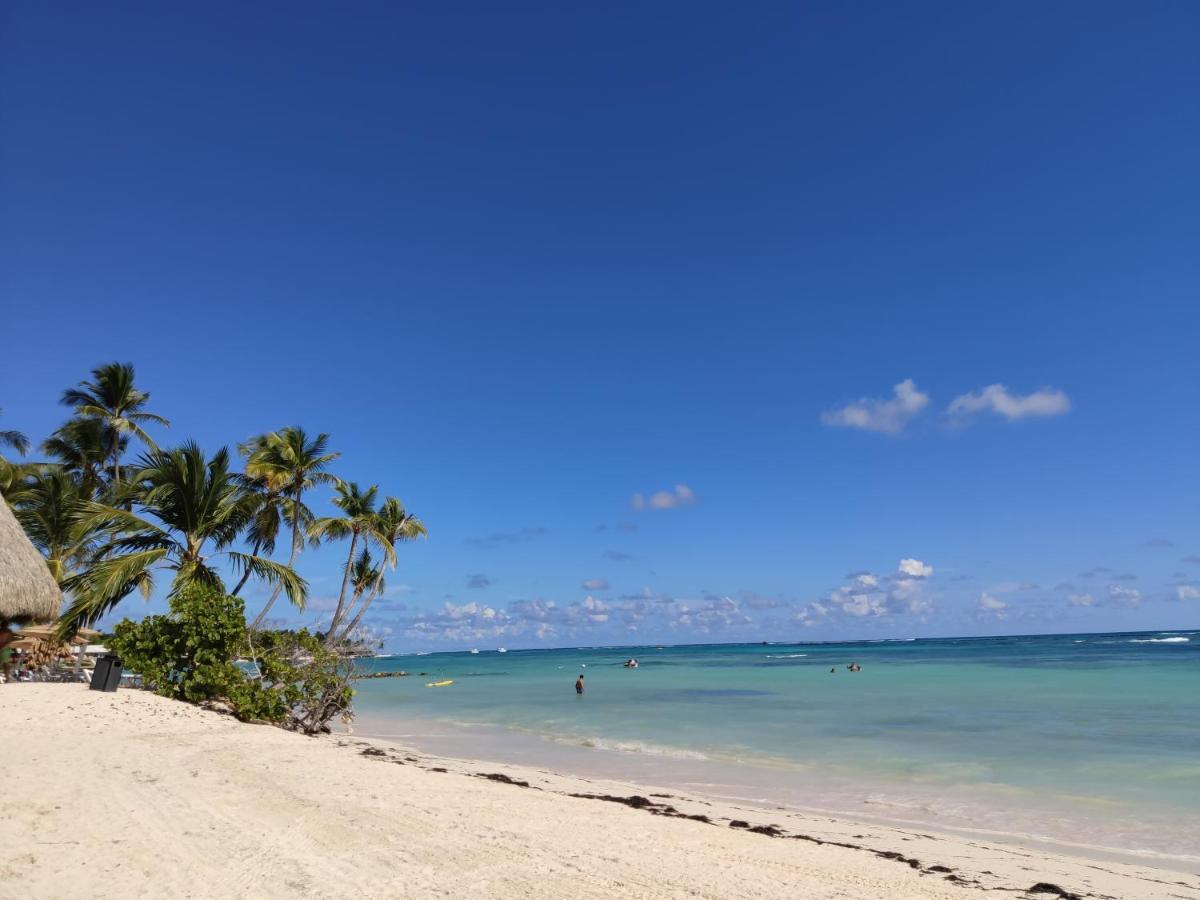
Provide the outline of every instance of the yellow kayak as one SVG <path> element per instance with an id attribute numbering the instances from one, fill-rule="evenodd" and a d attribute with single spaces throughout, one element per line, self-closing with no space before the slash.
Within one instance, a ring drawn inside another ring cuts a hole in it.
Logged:
<path id="1" fill-rule="evenodd" d="M 455 682 L 452 680 L 437 681 L 439 682 L 426 683 L 425 687 L 438 687 L 447 686 L 452 684 Z"/>

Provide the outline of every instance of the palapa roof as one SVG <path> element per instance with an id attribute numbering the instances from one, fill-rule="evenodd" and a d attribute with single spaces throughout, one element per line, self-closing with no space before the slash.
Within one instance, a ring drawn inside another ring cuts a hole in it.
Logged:
<path id="1" fill-rule="evenodd" d="M 0 497 L 0 620 L 21 621 L 43 621 L 57 618 L 62 600 L 62 594 L 43 557 L 29 540 L 4 499 Z"/>
<path id="2" fill-rule="evenodd" d="M 21 627 L 16 633 L 19 638 L 28 640 L 48 642 L 53 645 L 69 643 L 75 645 L 85 645 L 90 643 L 89 637 L 94 637 L 100 634 L 90 629 L 82 629 L 71 639 L 64 641 L 57 638 L 57 623 L 51 623 L 47 624 L 29 625 Z"/>
<path id="3" fill-rule="evenodd" d="M 43 639 L 53 639 L 56 633 L 56 625 L 52 623 L 28 625 L 21 627 L 19 634 L 21 637 Z"/>

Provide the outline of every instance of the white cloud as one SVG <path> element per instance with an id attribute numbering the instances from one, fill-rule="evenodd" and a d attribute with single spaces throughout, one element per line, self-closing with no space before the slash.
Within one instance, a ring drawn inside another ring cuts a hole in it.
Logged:
<path id="1" fill-rule="evenodd" d="M 1125 605 L 1136 606 L 1140 604 L 1142 600 L 1141 592 L 1135 589 L 1111 583 L 1108 587 L 1108 596 L 1114 601 Z"/>
<path id="2" fill-rule="evenodd" d="M 886 606 L 884 598 L 878 594 L 852 593 L 846 595 L 841 599 L 840 607 L 844 613 L 855 617 L 874 616 L 880 616 L 886 614 Z"/>
<path id="3" fill-rule="evenodd" d="M 992 412 L 1010 421 L 1031 417 L 1048 417 L 1066 414 L 1070 409 L 1070 400 L 1062 390 L 1047 387 L 1024 396 L 1012 393 L 1002 384 L 992 384 L 979 391 L 958 396 L 950 404 L 947 409 L 948 415 L 963 418 L 982 412 Z"/>
<path id="4" fill-rule="evenodd" d="M 888 601 L 891 611 L 915 614 L 927 613 L 933 610 L 933 603 L 922 594 L 922 580 L 914 578 L 899 578 L 892 580 Z"/>
<path id="5" fill-rule="evenodd" d="M 917 559 L 907 558 L 901 560 L 898 566 L 898 572 L 905 575 L 915 578 L 927 578 L 933 574 L 933 567 L 925 564 Z"/>
<path id="6" fill-rule="evenodd" d="M 985 592 L 983 592 L 977 602 L 977 607 L 981 613 L 995 616 L 997 618 L 1005 618 L 1008 605 L 1005 601 Z"/>
<path id="7" fill-rule="evenodd" d="M 810 627 L 818 623 L 818 621 L 825 619 L 829 614 L 829 607 L 819 602 L 814 602 L 797 610 L 793 617 L 796 622 L 805 627 Z"/>
<path id="8" fill-rule="evenodd" d="M 545 600 L 540 599 L 517 601 L 509 605 L 509 611 L 513 617 L 525 621 L 549 624 L 560 615 L 560 609 L 554 600 Z"/>
<path id="9" fill-rule="evenodd" d="M 752 624 L 752 619 L 743 612 L 737 600 L 728 596 L 708 595 L 696 605 L 691 606 L 682 603 L 676 604 L 676 624 L 691 627 L 702 633 L 719 633 L 727 629 L 747 626 Z"/>
<path id="10" fill-rule="evenodd" d="M 607 580 L 600 578 L 591 578 L 583 581 L 581 586 L 584 590 L 591 591 L 603 591 L 609 589 L 609 584 Z"/>
<path id="11" fill-rule="evenodd" d="M 933 567 L 915 559 L 905 559 L 900 562 L 896 573 L 883 579 L 868 571 L 860 571 L 847 576 L 847 582 L 829 593 L 821 603 L 810 604 L 797 612 L 794 619 L 803 625 L 812 625 L 818 616 L 826 616 L 831 610 L 855 618 L 895 615 L 921 615 L 934 611 L 933 602 L 924 594 L 925 580 L 934 572 Z"/>
<path id="12" fill-rule="evenodd" d="M 478 616 L 490 618 L 494 616 L 494 610 L 489 607 L 473 602 L 461 605 L 456 605 L 446 600 L 443 607 L 443 614 L 446 618 L 454 620 Z"/>
<path id="13" fill-rule="evenodd" d="M 892 434 L 900 433 L 929 403 L 929 396 L 918 389 L 912 379 L 907 379 L 893 387 L 894 398 L 890 399 L 864 398 L 840 408 L 823 413 L 821 419 L 825 425 L 855 428 Z"/>
<path id="14" fill-rule="evenodd" d="M 660 490 L 646 497 L 641 493 L 635 493 L 631 500 L 632 507 L 637 510 L 650 509 L 654 510 L 669 509 L 692 505 L 697 502 L 697 497 L 691 488 L 683 484 L 677 484 L 673 490 Z"/>
<path id="15" fill-rule="evenodd" d="M 1090 593 L 1071 594 L 1068 598 L 1068 602 L 1071 606 L 1084 607 L 1091 607 L 1097 605 L 1097 599 Z"/>
<path id="16" fill-rule="evenodd" d="M 1177 599 L 1181 601 L 1194 600 L 1200 600 L 1200 587 L 1188 584 L 1176 585 L 1176 591 Z"/>
<path id="17" fill-rule="evenodd" d="M 457 605 L 447 600 L 439 611 L 420 612 L 396 622 L 405 637 L 423 640 L 472 642 L 518 634 L 522 629 L 522 623 L 514 623 L 508 612 L 475 602 Z"/>

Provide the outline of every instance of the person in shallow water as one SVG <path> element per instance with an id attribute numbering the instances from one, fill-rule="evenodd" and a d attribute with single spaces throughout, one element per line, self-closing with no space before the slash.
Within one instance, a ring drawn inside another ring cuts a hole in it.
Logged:
<path id="1" fill-rule="evenodd" d="M 847 667 L 850 672 L 857 672 L 861 671 L 861 667 L 855 662 L 853 662 L 847 666 Z"/>
<path id="2" fill-rule="evenodd" d="M 575 689 L 578 695 L 582 695 L 584 692 L 584 675 L 580 674 L 575 684 Z"/>

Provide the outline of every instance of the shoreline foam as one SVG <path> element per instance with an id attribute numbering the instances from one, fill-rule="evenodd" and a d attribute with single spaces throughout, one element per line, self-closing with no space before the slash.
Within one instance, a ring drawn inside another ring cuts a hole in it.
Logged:
<path id="1" fill-rule="evenodd" d="M 1063 833 L 1040 833 L 1029 826 L 1037 819 L 1021 809 L 1023 790 L 996 784 L 992 805 L 985 804 L 979 795 L 967 796 L 954 788 L 931 781 L 920 794 L 860 783 L 841 789 L 829 788 L 830 776 L 819 765 L 800 769 L 789 760 L 770 767 L 757 758 L 751 763 L 633 742 L 567 739 L 489 725 L 445 722 L 416 716 L 404 720 L 374 715 L 356 720 L 353 736 L 417 750 L 439 758 L 475 757 L 476 761 L 549 770 L 577 777 L 616 780 L 650 791 L 659 788 L 689 792 L 710 800 L 870 823 L 891 828 L 933 830 L 972 839 L 1008 842 L 1064 854 L 1083 854 L 1106 861 L 1190 870 L 1200 868 L 1200 847 L 1183 839 L 1179 846 L 1194 850 L 1191 854 L 1138 843 L 1149 826 L 1144 822 L 1123 831 L 1127 841 L 1121 845 L 1063 826 Z M 1123 814 L 1119 804 L 1088 797 L 1059 798 L 1064 805 L 1070 799 L 1076 821 L 1084 821 L 1101 812 L 1108 821 Z M 790 774 L 802 780 L 783 789 L 779 778 Z M 932 810 L 931 806 L 954 809 L 954 816 Z M 806 795 L 802 786 L 813 786 L 814 793 Z M 1090 816 L 1083 807 L 1094 806 Z"/>

